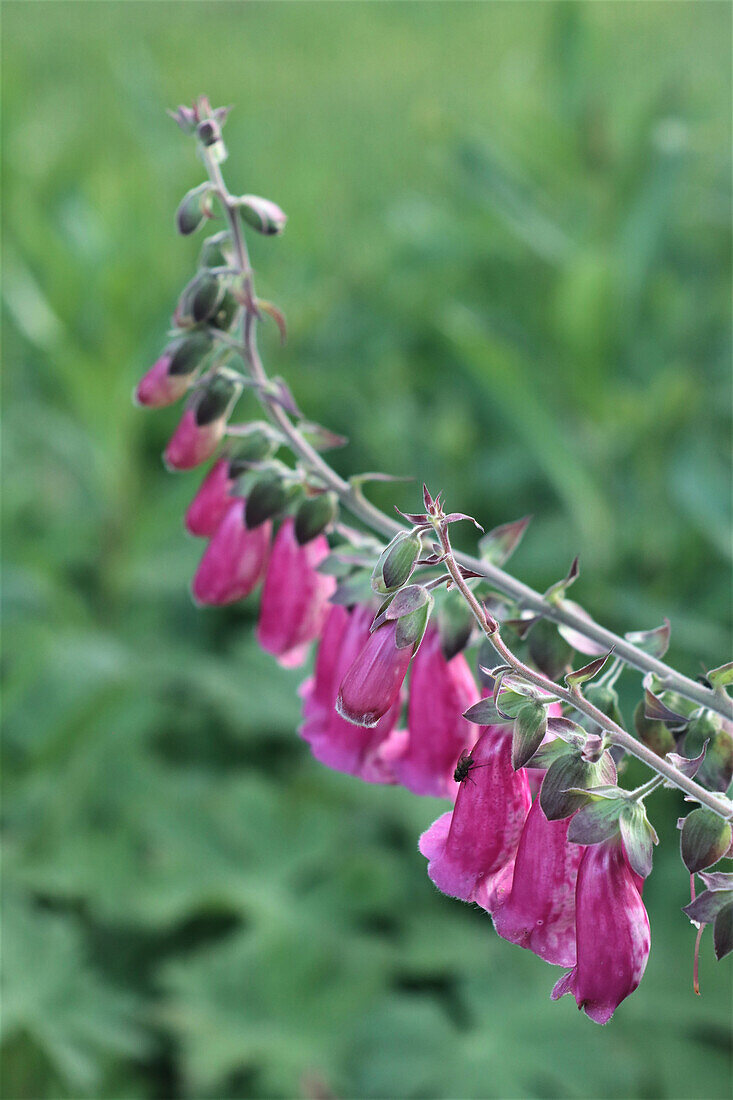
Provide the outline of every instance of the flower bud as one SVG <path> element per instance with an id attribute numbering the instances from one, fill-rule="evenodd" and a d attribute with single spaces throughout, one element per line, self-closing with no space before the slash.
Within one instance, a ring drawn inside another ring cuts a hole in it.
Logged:
<path id="1" fill-rule="evenodd" d="M 259 232 L 265 235 L 276 235 L 282 233 L 286 223 L 287 218 L 283 211 L 272 201 L 253 195 L 245 195 L 238 199 L 239 210 L 244 221 Z"/>
<path id="2" fill-rule="evenodd" d="M 134 393 L 134 399 L 137 404 L 152 407 L 163 407 L 178 401 L 191 385 L 194 373 L 211 347 L 211 339 L 206 335 L 199 332 L 172 342 L 138 384 Z"/>
<path id="3" fill-rule="evenodd" d="M 526 703 L 522 704 L 518 712 L 514 724 L 512 746 L 512 764 L 515 770 L 524 766 L 531 758 L 537 750 L 542 742 L 547 730 L 547 714 L 545 706 L 536 700 L 529 699 Z"/>
<path id="4" fill-rule="evenodd" d="M 250 491 L 247 502 L 247 523 L 251 528 L 255 528 L 265 521 L 276 516 L 284 510 L 288 501 L 288 492 L 282 479 L 274 474 L 257 481 Z"/>
<path id="5" fill-rule="evenodd" d="M 342 717 L 358 726 L 374 727 L 381 717 L 392 707 L 399 695 L 413 652 L 413 646 L 399 647 L 396 641 L 398 622 L 386 621 L 370 635 L 340 684 L 335 708 Z"/>
<path id="6" fill-rule="evenodd" d="M 225 290 L 215 309 L 214 313 L 208 318 L 208 325 L 221 331 L 226 331 L 230 330 L 237 319 L 240 309 L 240 304 L 230 290 Z"/>
<path id="7" fill-rule="evenodd" d="M 202 272 L 191 285 L 187 293 L 187 306 L 195 324 L 199 324 L 208 320 L 216 314 L 222 302 L 224 294 L 224 286 L 221 279 L 207 272 Z"/>
<path id="8" fill-rule="evenodd" d="M 235 480 L 230 473 L 230 462 L 228 458 L 221 458 L 209 470 L 185 514 L 185 526 L 189 533 L 197 537 L 212 538 L 232 501 L 230 494 L 235 484 Z"/>
<path id="9" fill-rule="evenodd" d="M 494 896 L 498 878 L 513 859 L 531 801 L 527 779 L 522 771 L 515 772 L 511 764 L 511 732 L 501 727 L 485 727 L 470 754 L 468 770 L 460 784 L 454 809 L 438 818 L 420 838 L 419 849 L 428 860 L 428 874 L 438 889 L 450 896 L 469 901 L 474 900 L 490 911 L 495 905 Z"/>
<path id="10" fill-rule="evenodd" d="M 408 739 L 403 753 L 392 765 L 397 782 L 417 794 L 443 798 L 455 796 L 456 786 L 453 776 L 456 760 L 473 742 L 475 735 L 471 724 L 462 715 L 478 698 L 478 692 L 464 655 L 458 654 L 449 661 L 444 658 L 439 632 L 432 627 L 428 627 L 423 641 L 414 659 L 410 676 L 408 714 Z"/>
<path id="11" fill-rule="evenodd" d="M 607 1023 L 620 1003 L 637 988 L 645 969 L 650 947 L 650 933 L 648 917 L 640 895 L 640 880 L 631 869 L 621 839 L 617 837 L 584 849 L 578 872 L 575 896 L 576 920 L 576 965 L 555 986 L 551 994 L 553 1001 L 568 992 L 573 994 L 579 1007 L 594 1021 L 601 1024 Z"/>
<path id="12" fill-rule="evenodd" d="M 372 574 L 372 587 L 375 592 L 385 595 L 396 591 L 408 582 L 421 551 L 421 541 L 419 535 L 414 532 L 401 532 L 394 537 L 379 557 Z"/>
<path id="13" fill-rule="evenodd" d="M 253 531 L 247 528 L 244 518 L 245 500 L 238 498 L 232 501 L 209 543 L 200 562 L 192 583 L 192 594 L 196 603 L 204 605 L 225 605 L 244 598 L 252 592 L 261 578 L 266 564 L 270 544 L 271 528 L 269 524 L 264 524 Z"/>
<path id="14" fill-rule="evenodd" d="M 199 139 L 205 147 L 209 147 L 221 140 L 221 130 L 215 119 L 205 119 L 199 123 L 197 130 L 197 135 Z"/>
<path id="15" fill-rule="evenodd" d="M 212 186 L 207 182 L 187 192 L 178 207 L 176 214 L 176 223 L 178 231 L 181 235 L 189 235 L 195 232 L 210 215 L 211 209 L 210 191 Z"/>
<path id="16" fill-rule="evenodd" d="M 274 427 L 262 421 L 244 425 L 238 425 L 236 431 L 237 444 L 233 454 L 232 465 L 234 472 L 241 473 L 250 466 L 263 462 L 273 456 L 284 440 L 282 436 Z"/>
<path id="17" fill-rule="evenodd" d="M 538 801 L 534 801 L 524 824 L 516 856 L 510 893 L 497 906 L 492 915 L 496 931 L 501 937 L 530 950 L 549 963 L 572 967 L 576 961 L 574 897 L 578 870 L 584 847 L 570 842 L 567 837 L 570 819 L 548 822 Z"/>
<path id="18" fill-rule="evenodd" d="M 195 417 L 197 425 L 204 427 L 214 421 L 228 416 L 233 401 L 241 391 L 236 381 L 232 378 L 222 374 L 218 374 L 213 376 L 202 391 L 195 405 Z"/>
<path id="19" fill-rule="evenodd" d="M 295 525 L 292 517 L 287 517 L 280 526 L 272 548 L 264 584 L 257 630 L 258 642 L 263 649 L 277 657 L 283 667 L 294 667 L 302 664 L 307 655 L 309 645 L 319 634 L 328 612 L 328 601 L 336 586 L 336 578 L 318 572 L 317 567 L 329 553 L 328 541 L 320 535 L 301 546 L 295 537 Z"/>
<path id="20" fill-rule="evenodd" d="M 674 736 L 663 722 L 655 719 L 647 718 L 645 711 L 645 700 L 641 699 L 635 709 L 633 719 L 636 732 L 641 741 L 654 752 L 661 757 L 675 750 L 676 744 Z"/>
<path id="21" fill-rule="evenodd" d="M 733 777 L 733 737 L 718 718 L 705 709 L 695 713 L 686 731 L 684 745 L 686 754 L 691 757 L 698 756 L 707 740 L 707 747 L 704 759 L 697 773 L 697 780 L 705 786 L 718 791 L 727 791 Z"/>
<path id="22" fill-rule="evenodd" d="M 356 727 L 337 713 L 335 706 L 339 684 L 370 636 L 372 613 L 368 607 L 358 604 L 351 612 L 339 605 L 332 605 L 323 630 L 316 659 L 314 676 L 301 685 L 300 693 L 303 699 L 303 723 L 299 729 L 300 736 L 309 743 L 313 756 L 327 766 L 345 773 L 359 776 L 364 781 L 376 783 L 395 783 L 390 760 L 401 753 L 406 733 L 394 729 L 400 710 L 399 697 L 374 727 Z"/>
<path id="23" fill-rule="evenodd" d="M 192 378 L 187 375 L 171 375 L 170 370 L 172 354 L 168 351 L 161 356 L 140 380 L 134 392 L 133 398 L 138 405 L 158 408 L 167 406 L 174 403 L 182 397 L 191 384 Z"/>
<path id="24" fill-rule="evenodd" d="M 338 500 L 334 492 L 326 492 L 303 500 L 298 507 L 295 517 L 295 537 L 300 545 L 304 545 L 316 537 L 333 524 L 338 514 Z"/>
<path id="25" fill-rule="evenodd" d="M 225 419 L 214 420 L 204 426 L 197 425 L 194 407 L 189 407 L 184 413 L 164 452 L 164 461 L 169 470 L 186 470 L 199 465 L 213 456 L 224 434 L 225 426 Z"/>
<path id="26" fill-rule="evenodd" d="M 169 469 L 179 470 L 192 468 L 212 457 L 224 435 L 232 403 L 240 391 L 234 380 L 218 374 L 209 381 L 196 400 L 185 412 L 164 453 L 164 460 Z"/>
<path id="27" fill-rule="evenodd" d="M 226 230 L 204 239 L 199 258 L 199 266 L 203 268 L 228 267 L 232 263 L 234 255 L 231 238 Z"/>

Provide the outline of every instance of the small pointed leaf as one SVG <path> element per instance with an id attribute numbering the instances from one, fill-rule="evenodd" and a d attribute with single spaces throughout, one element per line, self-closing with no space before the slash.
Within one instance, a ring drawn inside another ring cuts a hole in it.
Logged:
<path id="1" fill-rule="evenodd" d="M 517 521 L 497 526 L 491 530 L 479 540 L 479 548 L 481 557 L 491 564 L 497 566 L 502 566 L 511 556 L 519 544 L 532 518 L 528 515 Z"/>

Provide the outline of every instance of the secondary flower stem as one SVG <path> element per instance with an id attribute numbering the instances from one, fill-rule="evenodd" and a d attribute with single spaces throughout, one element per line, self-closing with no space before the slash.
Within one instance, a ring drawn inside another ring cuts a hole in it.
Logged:
<path id="1" fill-rule="evenodd" d="M 447 525 L 442 525 L 438 532 L 448 571 L 455 585 L 460 591 L 482 630 L 500 657 L 527 683 L 553 695 L 597 723 L 607 734 L 610 741 L 643 762 L 660 777 L 669 781 L 685 794 L 727 820 L 733 820 L 733 804 L 724 796 L 710 792 L 685 775 L 665 759 L 658 756 L 583 697 L 579 690 L 574 691 L 560 685 L 523 663 L 509 648 L 501 637 L 497 624 L 487 613 L 466 582 L 452 550 Z"/>
<path id="2" fill-rule="evenodd" d="M 406 527 L 383 513 L 366 499 L 359 488 L 342 478 L 305 439 L 275 396 L 267 392 L 268 377 L 259 354 L 256 329 L 258 315 L 252 270 L 235 197 L 228 191 L 218 162 L 204 146 L 202 155 L 210 180 L 221 203 L 234 245 L 237 269 L 243 277 L 247 301 L 244 307 L 241 350 L 251 376 L 260 386 L 256 394 L 272 420 L 280 429 L 294 452 L 321 481 L 325 487 L 336 492 L 344 506 L 370 529 L 389 539 Z M 727 718 L 733 719 L 733 701 L 728 697 L 682 675 L 621 637 L 559 603 L 551 603 L 531 588 L 496 566 L 470 555 L 458 554 L 454 557 L 463 567 L 480 574 L 500 591 L 518 602 L 522 607 L 543 615 L 556 623 L 568 626 L 606 650 L 614 649 L 615 655 L 640 672 L 654 674 L 665 689 L 674 690 L 686 698 Z"/>

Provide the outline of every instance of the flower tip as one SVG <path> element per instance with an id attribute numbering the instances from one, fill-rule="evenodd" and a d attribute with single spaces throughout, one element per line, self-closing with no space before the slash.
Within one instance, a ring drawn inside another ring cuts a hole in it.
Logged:
<path id="1" fill-rule="evenodd" d="M 357 714 L 348 710 L 343 700 L 340 690 L 336 700 L 335 708 L 339 716 L 353 725 L 367 728 L 371 728 L 377 725 L 380 716 L 375 716 L 373 712 L 369 712 L 362 714 Z"/>

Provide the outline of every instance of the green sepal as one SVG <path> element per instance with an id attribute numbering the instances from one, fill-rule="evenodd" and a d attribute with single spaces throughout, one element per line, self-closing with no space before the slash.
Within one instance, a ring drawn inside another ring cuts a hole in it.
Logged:
<path id="1" fill-rule="evenodd" d="M 512 741 L 512 765 L 515 771 L 524 766 L 534 755 L 538 749 L 547 731 L 547 714 L 546 707 L 537 701 L 530 699 L 523 704 L 519 710 L 514 723 Z"/>
<path id="2" fill-rule="evenodd" d="M 628 802 L 622 809 L 619 819 L 619 826 L 629 862 L 633 870 L 643 878 L 647 877 L 652 868 L 653 846 L 658 843 L 658 837 L 647 817 L 644 805 L 640 802 Z"/>
<path id="3" fill-rule="evenodd" d="M 479 540 L 479 550 L 482 558 L 491 564 L 501 566 L 507 561 L 519 544 L 532 517 L 526 516 L 520 520 L 500 525 L 491 530 Z"/>
<path id="4" fill-rule="evenodd" d="M 291 495 L 284 481 L 276 475 L 270 475 L 259 480 L 252 487 L 248 495 L 245 510 L 246 525 L 250 528 L 255 528 L 269 519 L 282 513 L 286 508 Z"/>
<path id="5" fill-rule="evenodd" d="M 421 542 L 418 532 L 401 532 L 396 535 L 382 552 L 374 568 L 372 575 L 372 588 L 377 593 L 383 595 L 396 591 L 407 583 L 414 570 L 416 559 L 420 556 Z"/>
<path id="6" fill-rule="evenodd" d="M 338 499 L 335 493 L 328 491 L 313 497 L 306 498 L 299 504 L 295 514 L 294 528 L 296 539 L 300 545 L 306 544 L 332 525 L 338 514 Z"/>
<path id="7" fill-rule="evenodd" d="M 714 921 L 713 930 L 714 949 L 716 957 L 719 961 L 733 950 L 733 901 L 720 911 Z"/>
<path id="8" fill-rule="evenodd" d="M 643 743 L 660 757 L 664 757 L 667 753 L 675 750 L 676 742 L 673 735 L 664 723 L 658 720 L 647 718 L 645 712 L 645 702 L 642 698 L 637 705 L 634 712 L 634 727 L 638 736 Z"/>
<path id="9" fill-rule="evenodd" d="M 223 298 L 224 292 L 223 282 L 218 277 L 207 272 L 202 272 L 190 286 L 187 297 L 187 306 L 195 323 L 199 324 L 209 320 L 217 311 Z"/>
<path id="10" fill-rule="evenodd" d="M 534 624 L 529 632 L 528 639 L 529 654 L 536 667 L 552 680 L 556 680 L 564 673 L 571 661 L 573 650 L 559 633 L 556 624 L 545 618 L 541 618 Z"/>
<path id="11" fill-rule="evenodd" d="M 699 807 L 691 812 L 684 820 L 681 837 L 681 853 L 682 859 L 690 873 L 698 872 L 716 863 L 729 849 L 731 842 L 731 825 L 714 812 L 704 807 Z"/>
<path id="12" fill-rule="evenodd" d="M 609 753 L 605 751 L 599 762 L 591 763 L 584 760 L 579 750 L 573 748 L 570 752 L 564 753 L 550 765 L 545 775 L 540 792 L 540 805 L 547 819 L 554 820 L 565 818 L 587 803 L 589 797 L 586 790 L 603 783 L 614 782 L 616 778 L 615 767 Z"/>
<path id="13" fill-rule="evenodd" d="M 176 225 L 179 233 L 183 235 L 189 235 L 195 232 L 206 219 L 209 207 L 208 195 L 211 190 L 211 184 L 207 182 L 188 191 L 181 201 L 176 212 Z"/>
<path id="14" fill-rule="evenodd" d="M 169 368 L 169 375 L 186 375 L 197 369 L 203 359 L 211 350 L 212 342 L 211 338 L 206 332 L 201 331 L 192 333 L 172 342 L 166 351 L 172 356 Z"/>
<path id="15" fill-rule="evenodd" d="M 247 425 L 236 425 L 236 442 L 232 451 L 231 465 L 234 473 L 237 474 L 253 465 L 261 463 L 272 457 L 283 443 L 285 439 L 279 431 L 264 421 L 257 421 Z"/>
<path id="16" fill-rule="evenodd" d="M 590 845 L 608 840 L 619 832 L 619 819 L 622 811 L 627 804 L 625 797 L 615 797 L 593 796 L 589 794 L 589 801 L 578 809 L 569 824 L 567 838 L 572 843 Z"/>
<path id="17" fill-rule="evenodd" d="M 733 684 L 733 662 L 729 662 L 707 672 L 707 678 L 714 689 L 721 690 L 729 685 Z"/>
<path id="18" fill-rule="evenodd" d="M 707 748 L 704 759 L 697 773 L 698 779 L 703 785 L 717 791 L 727 791 L 733 777 L 733 738 L 722 726 L 718 718 L 709 711 L 703 710 L 694 715 L 687 729 L 684 742 L 685 753 L 690 757 L 698 756 L 707 740 Z"/>
<path id="19" fill-rule="evenodd" d="M 231 404 L 241 390 L 236 381 L 229 376 L 217 374 L 207 382 L 195 406 L 195 419 L 198 426 L 204 426 L 225 415 Z"/>

